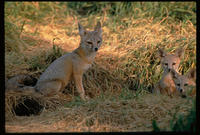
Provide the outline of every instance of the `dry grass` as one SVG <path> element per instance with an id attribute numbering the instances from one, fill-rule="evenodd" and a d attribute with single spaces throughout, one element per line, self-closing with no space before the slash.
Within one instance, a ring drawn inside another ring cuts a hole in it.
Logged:
<path id="1" fill-rule="evenodd" d="M 13 119 L 16 115 L 13 109 L 13 108 L 17 107 L 20 103 L 24 104 L 24 100 L 28 99 L 33 100 L 37 102 L 41 105 L 50 110 L 54 110 L 59 106 L 63 104 L 63 102 L 68 101 L 70 101 L 70 97 L 65 96 L 65 98 L 64 99 L 60 98 L 63 96 L 56 95 L 51 97 L 44 97 L 37 93 L 34 93 L 26 91 L 22 93 L 22 92 L 17 91 L 13 90 L 10 90 L 5 92 L 5 116 L 6 120 L 13 120 Z"/>
<path id="2" fill-rule="evenodd" d="M 151 94 L 147 94 L 137 99 L 123 100 L 110 101 L 110 99 L 108 98 L 104 100 L 100 99 L 94 99 L 90 101 L 84 103 L 83 105 L 71 107 L 60 107 L 52 112 L 45 110 L 38 116 L 22 117 L 16 116 L 13 121 L 6 121 L 6 132 L 99 132 L 122 131 L 152 131 L 152 126 L 151 124 L 153 119 L 157 121 L 161 128 L 169 127 L 169 122 L 172 117 L 174 113 L 186 115 L 192 104 L 190 100 L 186 100 L 179 97 L 177 98 L 172 98 L 164 96 L 156 96 Z"/>

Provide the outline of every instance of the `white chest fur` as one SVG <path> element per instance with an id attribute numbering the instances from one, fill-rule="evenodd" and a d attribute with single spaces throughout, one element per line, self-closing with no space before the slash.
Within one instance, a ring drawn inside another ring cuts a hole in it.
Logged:
<path id="1" fill-rule="evenodd" d="M 85 71 L 89 68 L 90 68 L 92 64 L 84 64 L 83 68 Z"/>
<path id="2" fill-rule="evenodd" d="M 89 56 L 87 56 L 87 60 L 91 62 L 92 63 L 94 61 L 96 53 L 93 53 Z M 84 64 L 83 69 L 86 70 L 91 67 L 92 64 L 86 63 L 88 64 Z"/>

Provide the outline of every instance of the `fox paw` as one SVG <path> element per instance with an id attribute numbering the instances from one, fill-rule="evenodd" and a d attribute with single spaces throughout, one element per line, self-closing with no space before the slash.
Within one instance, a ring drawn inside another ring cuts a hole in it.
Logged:
<path id="1" fill-rule="evenodd" d="M 85 101 L 89 100 L 91 98 L 87 96 L 82 96 L 81 99 Z"/>

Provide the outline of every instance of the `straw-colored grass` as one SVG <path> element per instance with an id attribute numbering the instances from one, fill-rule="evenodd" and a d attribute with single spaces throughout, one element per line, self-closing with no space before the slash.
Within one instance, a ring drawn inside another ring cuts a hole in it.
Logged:
<path id="1" fill-rule="evenodd" d="M 24 93 L 17 91 L 13 90 L 9 90 L 5 92 L 5 110 L 6 114 L 5 116 L 6 120 L 12 120 L 16 115 L 13 109 L 19 105 L 20 103 L 24 105 L 24 100 L 28 99 L 33 100 L 37 102 L 42 106 L 49 109 L 50 110 L 54 110 L 65 101 L 67 100 L 67 98 L 64 99 L 66 100 L 61 100 L 60 96 L 58 95 L 56 95 L 52 97 L 44 97 L 41 95 L 37 93 L 33 93 L 28 91 L 22 92 Z M 68 102 L 70 98 L 68 95 L 68 100 Z"/>
<path id="2" fill-rule="evenodd" d="M 191 101 L 186 100 L 179 97 L 177 98 L 172 98 L 165 96 L 157 96 L 150 94 L 148 94 L 137 99 L 123 100 L 116 100 L 114 101 L 107 97 L 102 99 L 100 98 L 93 99 L 80 105 L 71 107 L 66 106 L 60 107 L 55 110 L 50 112 L 45 110 L 38 116 L 22 117 L 16 116 L 12 122 L 6 122 L 6 131 L 9 132 L 111 132 L 130 131 L 152 131 L 152 120 L 156 120 L 160 127 L 161 128 L 169 129 L 170 121 L 174 113 L 186 115 L 188 114 L 188 110 L 190 110 L 192 105 Z"/>

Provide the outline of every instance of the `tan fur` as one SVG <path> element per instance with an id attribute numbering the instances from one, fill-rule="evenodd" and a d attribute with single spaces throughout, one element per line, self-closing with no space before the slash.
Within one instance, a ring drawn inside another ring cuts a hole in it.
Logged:
<path id="1" fill-rule="evenodd" d="M 159 55 L 161 59 L 161 64 L 164 71 L 161 79 L 155 86 L 153 90 L 153 93 L 162 94 L 166 94 L 170 96 L 177 95 L 177 93 L 175 85 L 170 72 L 173 69 L 178 72 L 178 68 L 180 64 L 181 58 L 183 55 L 183 50 L 181 49 L 176 49 L 174 54 L 168 54 L 161 49 L 159 49 Z"/>
<path id="2" fill-rule="evenodd" d="M 90 67 L 94 60 L 97 52 L 102 43 L 102 39 L 101 32 L 102 34 L 101 26 L 100 22 L 98 22 L 94 30 L 95 31 L 88 31 L 83 28 L 80 24 L 78 24 L 79 30 L 79 34 L 81 38 L 81 41 L 79 47 L 72 52 L 68 53 L 57 59 L 50 65 L 40 77 L 35 87 L 31 87 L 33 88 L 38 92 L 39 92 L 45 96 L 51 96 L 58 93 L 59 92 L 63 91 L 67 84 L 68 84 L 69 80 L 73 79 L 75 81 L 76 87 L 79 93 L 81 98 L 84 100 L 89 98 L 85 96 L 85 92 L 83 87 L 82 80 L 83 73 Z M 31 89 L 30 86 L 29 89 Z"/>
<path id="3" fill-rule="evenodd" d="M 185 97 L 187 90 L 191 90 L 192 90 L 190 95 L 192 96 L 196 95 L 196 70 L 197 69 L 193 68 L 185 75 L 181 75 L 174 70 L 171 71 L 172 77 L 173 80 L 176 88 L 176 92 L 177 91 L 181 94 L 179 95 L 184 95 Z M 191 86 L 193 86 L 192 89 L 188 88 Z"/>
<path id="4" fill-rule="evenodd" d="M 96 26 L 94 31 L 86 31 L 79 23 L 79 33 L 81 37 L 81 42 L 79 47 L 72 52 L 65 55 L 59 58 L 51 64 L 41 76 L 37 83 L 35 87 L 38 91 L 45 95 L 52 95 L 58 92 L 63 90 L 67 84 L 68 84 L 69 80 L 74 79 L 76 86 L 81 98 L 85 101 L 85 93 L 82 82 L 82 78 L 83 74 L 91 65 L 95 58 L 95 56 L 97 52 L 97 49 L 95 52 L 95 48 L 99 48 L 102 42 L 101 31 L 101 25 L 99 21 Z"/>
<path id="5" fill-rule="evenodd" d="M 177 93 L 175 85 L 173 81 L 170 73 L 166 73 L 165 75 L 164 73 L 161 79 L 156 85 L 154 91 L 154 92 L 158 94 L 158 93 L 170 96 L 172 97 L 173 95 L 177 95 Z"/>

